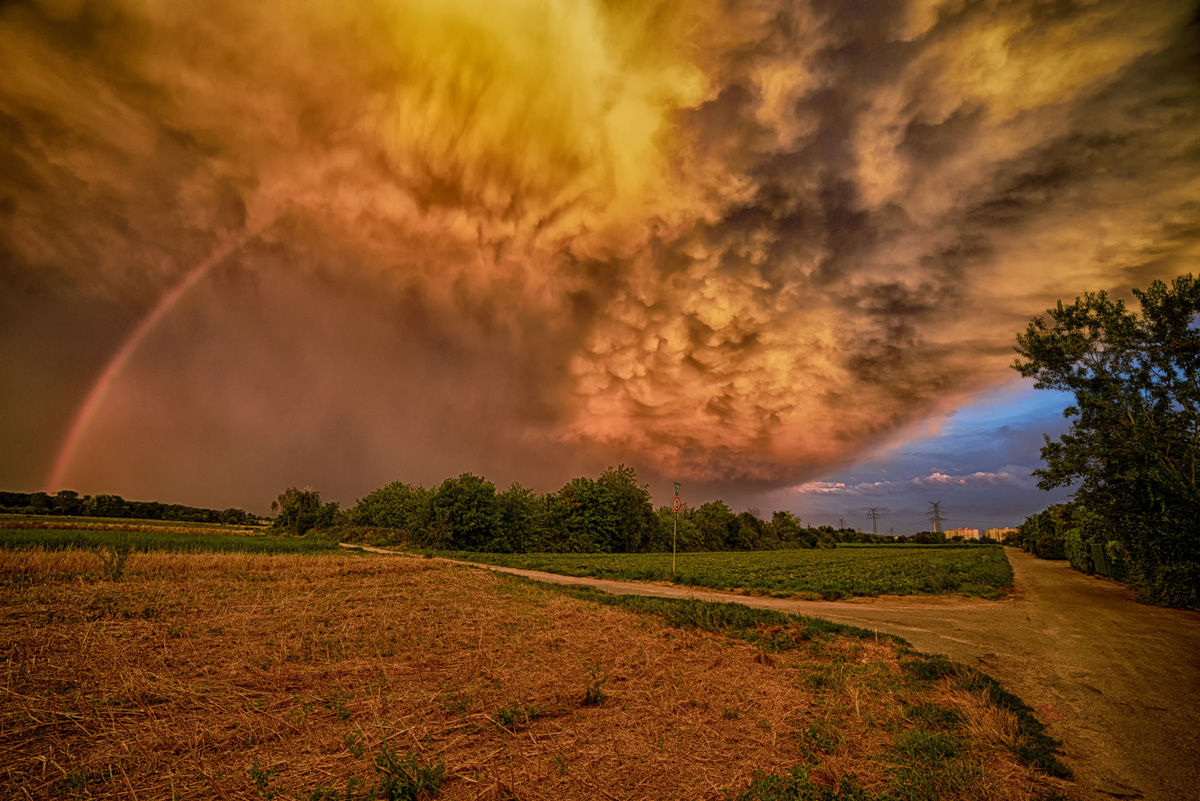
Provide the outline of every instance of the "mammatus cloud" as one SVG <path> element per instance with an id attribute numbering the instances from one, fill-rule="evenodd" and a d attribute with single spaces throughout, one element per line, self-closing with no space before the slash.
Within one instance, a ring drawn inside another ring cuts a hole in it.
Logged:
<path id="1" fill-rule="evenodd" d="M 0 277 L 11 305 L 39 310 L 6 329 L 3 364 L 9 376 L 31 376 L 54 365 L 33 364 L 24 343 L 82 324 L 62 310 L 87 301 L 133 321 L 194 266 L 251 228 L 263 230 L 232 256 L 187 319 L 224 321 L 222 329 L 165 332 L 158 349 L 148 346 L 91 437 L 99 443 L 129 443 L 117 420 L 178 417 L 246 421 L 243 430 L 276 444 L 303 419 L 313 438 L 300 451 L 264 447 L 279 462 L 331 463 L 358 495 L 395 476 L 380 475 L 399 451 L 438 446 L 412 430 L 445 424 L 442 413 L 463 427 L 459 453 L 497 449 L 530 466 L 607 458 L 699 480 L 787 484 L 849 462 L 922 418 L 1007 379 L 1014 333 L 1056 299 L 1104 288 L 1118 292 L 1194 269 L 1200 252 L 1200 68 L 1194 8 L 1182 3 L 14 2 L 0 10 Z M 334 377 L 316 391 L 295 382 L 293 366 L 316 360 Z M 223 392 L 176 393 L 163 388 L 237 374 L 242 379 Z M 188 479 L 203 483 L 217 455 L 201 448 Z M 15 413 L 42 400 L 27 393 L 4 400 Z M 80 377 L 99 373 L 103 354 L 82 357 Z M 170 353 L 170 336 L 208 344 Z M 70 419 L 39 439 L 58 443 Z M 62 391 L 81 400 L 83 377 Z"/>

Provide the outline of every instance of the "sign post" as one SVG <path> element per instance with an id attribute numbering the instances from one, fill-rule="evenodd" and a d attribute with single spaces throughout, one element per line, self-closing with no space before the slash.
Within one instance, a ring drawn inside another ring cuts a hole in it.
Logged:
<path id="1" fill-rule="evenodd" d="M 678 515 L 681 510 L 682 504 L 679 494 L 681 487 L 679 482 L 674 482 L 675 494 L 673 504 L 674 515 L 673 534 L 672 571 L 672 580 L 676 573 L 676 549 L 678 519 Z"/>

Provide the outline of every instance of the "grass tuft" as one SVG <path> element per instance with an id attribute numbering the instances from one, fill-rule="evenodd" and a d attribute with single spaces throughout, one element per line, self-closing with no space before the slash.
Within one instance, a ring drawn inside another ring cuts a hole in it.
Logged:
<path id="1" fill-rule="evenodd" d="M 374 797 L 386 801 L 425 801 L 434 797 L 446 776 L 446 767 L 443 761 L 433 765 L 422 762 L 418 753 L 412 752 L 401 758 L 385 740 L 375 761 L 378 784 L 373 793 Z"/>

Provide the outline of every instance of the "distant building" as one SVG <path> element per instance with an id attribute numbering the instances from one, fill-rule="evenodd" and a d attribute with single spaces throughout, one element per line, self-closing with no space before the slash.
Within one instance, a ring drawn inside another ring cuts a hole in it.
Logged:
<path id="1" fill-rule="evenodd" d="M 983 536 L 991 538 L 997 541 L 1001 541 L 1005 536 L 1014 535 L 1019 531 L 1017 529 L 1010 527 L 1004 527 L 1000 528 L 994 528 L 983 530 Z"/>
<path id="2" fill-rule="evenodd" d="M 955 529 L 948 529 L 943 532 L 948 540 L 956 536 L 960 536 L 964 539 L 972 539 L 976 540 L 980 539 L 980 530 L 964 527 Z"/>

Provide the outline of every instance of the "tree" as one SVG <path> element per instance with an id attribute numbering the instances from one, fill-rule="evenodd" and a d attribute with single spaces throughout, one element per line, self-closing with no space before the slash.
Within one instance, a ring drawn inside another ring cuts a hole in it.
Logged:
<path id="1" fill-rule="evenodd" d="M 86 497 L 81 507 L 84 515 L 95 517 L 126 517 L 128 513 L 128 507 L 126 501 L 119 495 L 99 494 L 93 497 Z"/>
<path id="2" fill-rule="evenodd" d="M 613 495 L 603 483 L 584 477 L 580 477 L 572 480 L 557 493 L 556 514 L 560 537 L 555 549 L 567 552 L 591 552 L 610 553 L 617 539 L 619 522 Z"/>
<path id="3" fill-rule="evenodd" d="M 72 490 L 59 490 L 54 497 L 55 506 L 54 511 L 56 514 L 67 515 L 77 515 L 82 506 L 83 502 L 78 493 Z"/>
<path id="4" fill-rule="evenodd" d="M 276 515 L 272 527 L 297 535 L 303 535 L 315 528 L 332 526 L 338 517 L 339 506 L 337 502 L 322 504 L 319 492 L 311 487 L 300 489 L 290 487 L 271 504 L 272 513 Z"/>
<path id="5" fill-rule="evenodd" d="M 607 489 L 611 497 L 616 529 L 612 543 L 612 550 L 618 552 L 634 552 L 646 550 L 651 543 L 657 522 L 648 486 L 638 484 L 636 474 L 633 468 L 622 465 L 616 468 L 610 467 L 596 482 Z"/>
<path id="6" fill-rule="evenodd" d="M 737 515 L 737 527 L 729 547 L 738 550 L 754 550 L 762 548 L 766 545 L 765 539 L 766 525 L 758 516 L 758 510 L 752 508 Z"/>
<path id="7" fill-rule="evenodd" d="M 248 522 L 249 516 L 245 511 L 239 508 L 231 507 L 221 511 L 218 517 L 218 522 L 224 524 L 242 525 Z"/>
<path id="8" fill-rule="evenodd" d="M 465 473 L 456 478 L 448 478 L 434 490 L 431 501 L 434 528 L 443 526 L 449 531 L 450 541 L 446 546 L 467 550 L 480 551 L 495 538 L 498 524 L 495 485 L 470 473 Z"/>
<path id="9" fill-rule="evenodd" d="M 793 548 L 816 548 L 817 536 L 809 530 L 802 527 L 801 520 L 789 511 L 775 511 L 772 516 L 771 527 L 773 534 L 781 546 Z"/>
<path id="10" fill-rule="evenodd" d="M 525 552 L 541 539 L 544 505 L 541 500 L 533 491 L 515 482 L 507 490 L 496 495 L 498 527 L 496 535 L 487 548 L 490 552 L 519 553 Z"/>
<path id="11" fill-rule="evenodd" d="M 648 551 L 671 553 L 673 546 L 680 552 L 698 551 L 703 549 L 704 544 L 693 520 L 695 510 L 685 505 L 680 513 L 676 514 L 671 505 L 661 505 L 656 512 L 658 523 Z"/>
<path id="12" fill-rule="evenodd" d="M 358 501 L 348 514 L 349 522 L 355 526 L 389 529 L 395 533 L 386 535 L 379 541 L 387 543 L 398 542 L 410 542 L 420 545 L 429 545 L 427 534 L 430 529 L 432 491 L 418 485 L 411 485 L 397 481 L 372 492 Z"/>
<path id="13" fill-rule="evenodd" d="M 1194 512 L 1200 505 L 1196 482 L 1200 437 L 1200 337 L 1195 325 L 1200 309 L 1200 283 L 1188 274 L 1168 284 L 1156 280 L 1146 291 L 1132 291 L 1141 306 L 1141 317 L 1104 293 L 1087 294 L 1068 306 L 1060 302 L 1048 312 L 1051 322 L 1037 316 L 1017 339 L 1015 370 L 1035 380 L 1035 388 L 1073 392 L 1076 402 L 1063 413 L 1071 422 L 1070 430 L 1056 441 L 1047 440 L 1041 454 L 1046 466 L 1034 472 L 1042 489 L 1076 485 L 1075 499 L 1100 520 L 1107 536 L 1125 548 L 1138 588 L 1153 601 L 1184 606 L 1200 606 L 1200 521 Z"/>
<path id="14" fill-rule="evenodd" d="M 723 501 L 718 500 L 703 504 L 692 513 L 691 518 L 698 531 L 704 550 L 713 551 L 728 550 L 737 539 L 740 528 L 740 522 L 737 517 Z"/>

